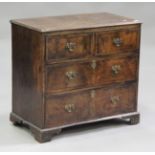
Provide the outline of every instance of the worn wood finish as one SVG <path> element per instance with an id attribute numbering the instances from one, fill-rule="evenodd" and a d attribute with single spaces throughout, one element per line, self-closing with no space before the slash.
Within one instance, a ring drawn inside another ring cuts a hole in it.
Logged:
<path id="1" fill-rule="evenodd" d="M 31 126 L 30 125 L 30 129 L 32 133 L 33 134 L 35 139 L 39 142 L 42 143 L 50 141 L 52 138 L 54 136 L 60 133 L 61 131 L 61 129 L 58 129 L 50 131 L 46 131 L 42 132 L 39 130 Z"/>
<path id="2" fill-rule="evenodd" d="M 131 50 L 138 49 L 139 47 L 139 40 L 140 38 L 139 33 L 140 35 L 138 26 L 136 26 L 134 27 L 125 29 L 115 30 L 108 31 L 104 32 L 105 31 L 96 33 L 96 51 L 95 55 L 100 56 L 104 55 L 120 53 L 120 52 L 124 52 L 126 49 Z"/>
<path id="3" fill-rule="evenodd" d="M 59 35 L 61 34 L 54 36 L 49 36 L 49 34 L 46 38 L 46 57 L 47 61 L 54 60 L 52 59 L 57 59 L 57 61 L 63 60 L 66 59 L 75 59 L 87 57 L 90 55 L 91 51 L 92 39 L 92 35 L 88 33 L 83 33 L 81 34 L 73 34 Z"/>
<path id="4" fill-rule="evenodd" d="M 40 142 L 50 141 L 52 137 L 60 132 L 63 128 L 76 125 L 117 118 L 125 119 L 130 125 L 139 123 L 139 114 L 137 110 L 138 78 L 139 64 L 140 30 L 140 23 L 136 20 L 118 16 L 107 13 L 99 13 L 95 14 L 78 15 L 58 17 L 50 17 L 30 19 L 12 20 L 12 64 L 13 74 L 12 111 L 10 115 L 10 120 L 16 125 L 28 125 L 36 140 Z"/>
<path id="5" fill-rule="evenodd" d="M 51 127 L 60 126 L 77 122 L 84 121 L 96 118 L 98 118 L 120 114 L 136 111 L 136 85 L 137 84 L 133 83 L 132 84 L 120 86 L 116 86 L 112 88 L 102 88 L 89 90 L 71 94 L 60 95 L 56 95 L 51 98 L 47 99 L 46 106 L 46 117 L 45 126 L 49 128 Z M 69 112 L 66 108 L 66 106 L 72 106 Z M 115 100 L 117 101 L 112 101 Z"/>
<path id="6" fill-rule="evenodd" d="M 47 32 L 64 31 L 68 30 L 85 29 L 96 28 L 113 26 L 128 25 L 133 24 L 137 24 L 141 23 L 137 20 L 109 13 L 103 12 L 105 13 L 91 13 L 87 14 L 71 15 L 61 16 L 43 17 L 27 19 L 21 19 L 11 20 L 12 23 L 19 25 L 41 32 Z"/>
<path id="7" fill-rule="evenodd" d="M 139 47 L 140 36 L 139 35 L 139 25 L 131 25 L 125 28 L 125 26 L 121 27 L 114 27 L 102 29 L 102 28 L 95 30 L 97 29 L 91 29 L 91 31 L 85 31 L 81 34 L 82 33 L 77 31 L 71 32 L 66 33 L 62 32 L 58 34 L 49 33 L 46 37 L 46 57 L 47 63 L 59 62 L 64 61 L 71 60 L 86 59 L 94 57 L 99 57 L 107 55 L 114 54 L 131 51 L 136 52 Z M 115 39 L 117 42 L 117 39 L 120 39 L 120 44 L 115 43 Z M 70 51 L 68 47 L 66 46 L 71 44 L 73 46 L 70 46 Z"/>
<path id="8" fill-rule="evenodd" d="M 138 63 L 138 57 L 131 55 L 132 56 L 109 59 L 105 59 L 97 61 L 94 62 L 93 60 L 88 62 L 80 62 L 57 65 L 48 66 L 46 70 L 46 89 L 47 93 L 54 92 L 58 92 L 66 90 L 70 90 L 79 88 L 97 86 L 105 84 L 116 83 L 116 82 L 129 81 L 137 79 Z M 120 65 L 120 71 L 119 69 L 117 74 L 113 71 L 113 67 L 116 65 Z M 71 74 L 75 74 L 76 75 L 71 78 L 67 77 L 67 73 L 73 75 Z M 95 64 L 94 68 L 93 69 L 93 64 Z M 60 76 L 59 80 L 56 79 Z"/>
<path id="9" fill-rule="evenodd" d="M 26 121 L 14 114 L 11 114 L 11 119 L 15 125 L 17 121 L 18 122 L 21 122 L 18 125 L 19 128 L 22 124 L 22 127 L 25 126 L 29 128 L 30 128 L 31 132 L 33 133 L 36 140 L 41 143 L 50 141 L 52 138 L 54 136 L 62 131 L 62 128 L 64 128 L 72 126 L 86 124 L 102 121 L 114 119 L 121 119 L 128 123 L 130 125 L 135 125 L 139 123 L 140 114 L 137 112 L 130 112 L 132 113 L 128 113 L 119 115 L 115 115 L 107 117 L 104 117 L 96 119 L 92 119 L 88 121 L 83 121 L 81 122 L 68 125 L 65 125 L 58 128 L 59 127 L 52 128 L 40 129 L 29 122 Z M 135 124 L 134 122 L 133 124 L 133 120 L 136 120 Z"/>
<path id="10" fill-rule="evenodd" d="M 43 62 L 44 54 L 44 37 L 39 33 L 16 25 L 12 25 L 12 40 L 13 40 L 12 44 L 13 56 L 12 54 L 13 83 L 12 98 L 13 96 L 13 113 L 15 113 L 22 117 L 24 119 L 31 122 L 41 128 L 42 128 L 44 124 L 43 119 L 44 112 L 43 103 L 43 90 L 44 84 L 43 80 L 44 60 Z"/>

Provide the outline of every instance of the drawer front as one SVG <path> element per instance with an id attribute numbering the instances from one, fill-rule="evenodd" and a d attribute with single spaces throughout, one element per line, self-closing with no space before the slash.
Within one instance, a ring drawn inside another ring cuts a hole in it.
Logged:
<path id="1" fill-rule="evenodd" d="M 45 121 L 46 127 L 62 126 L 60 125 L 70 124 L 75 122 L 79 122 L 83 120 L 88 120 L 90 114 L 89 113 L 89 109 L 90 109 L 89 105 L 90 99 L 90 94 L 88 93 L 75 93 L 77 94 L 65 95 L 58 95 L 51 98 L 47 99 L 46 104 L 46 123 Z"/>
<path id="2" fill-rule="evenodd" d="M 126 57 L 116 58 L 103 60 L 94 60 L 87 62 L 69 63 L 58 65 L 49 65 L 46 69 L 46 89 L 47 93 L 55 92 L 59 92 L 67 90 L 75 89 L 84 87 L 97 86 L 103 84 L 108 84 L 118 82 L 133 80 L 137 79 L 137 73 L 138 57 L 134 56 L 130 56 Z"/>
<path id="3" fill-rule="evenodd" d="M 100 32 L 96 33 L 96 48 L 97 46 L 95 55 L 100 55 L 98 56 L 113 54 L 121 52 L 125 52 L 126 50 L 130 50 L 137 51 L 134 49 L 138 49 L 139 47 L 140 33 L 138 27 L 133 27 L 135 28 L 130 28 L 117 30 L 104 32 Z"/>
<path id="4" fill-rule="evenodd" d="M 90 33 L 85 33 L 81 34 L 77 33 L 78 34 L 74 34 L 58 35 L 50 35 L 46 36 L 46 57 L 47 61 L 53 60 L 54 61 L 58 61 L 66 59 L 83 58 L 88 57 L 91 53 L 90 54 L 91 48 L 91 38 L 92 38 Z"/>
<path id="5" fill-rule="evenodd" d="M 101 89 L 95 90 L 94 96 L 92 100 L 94 106 L 93 107 L 94 113 L 93 111 L 92 117 L 98 118 L 108 116 L 120 114 L 132 112 L 135 112 L 137 109 L 137 84 L 135 83 L 124 86 L 115 88 L 105 89 Z"/>
<path id="6" fill-rule="evenodd" d="M 74 124 L 79 122 L 86 121 L 93 119 L 98 118 L 120 114 L 132 112 L 136 111 L 136 96 L 137 88 L 135 83 L 134 83 L 122 86 L 116 86 L 108 88 L 101 88 L 90 90 L 79 92 L 54 96 L 50 98 L 47 99 L 46 104 L 46 127 L 56 127 L 58 126 Z"/>

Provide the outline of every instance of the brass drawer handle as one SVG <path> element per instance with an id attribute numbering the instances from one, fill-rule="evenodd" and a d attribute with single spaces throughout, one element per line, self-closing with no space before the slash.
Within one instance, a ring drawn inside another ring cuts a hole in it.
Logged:
<path id="1" fill-rule="evenodd" d="M 96 60 L 92 60 L 91 67 L 94 71 L 96 68 Z"/>
<path id="2" fill-rule="evenodd" d="M 118 96 L 112 96 L 111 99 L 112 104 L 116 105 L 120 100 L 120 97 Z"/>
<path id="3" fill-rule="evenodd" d="M 76 44 L 72 42 L 68 42 L 70 43 L 66 43 L 65 49 L 70 52 L 73 52 L 76 46 Z"/>
<path id="4" fill-rule="evenodd" d="M 120 47 L 123 42 L 122 39 L 118 38 L 114 38 L 113 41 L 113 43 L 116 45 L 114 46 Z"/>
<path id="5" fill-rule="evenodd" d="M 113 65 L 111 69 L 112 69 L 112 71 L 113 75 L 117 75 L 121 70 L 121 66 L 119 65 Z"/>
<path id="6" fill-rule="evenodd" d="M 73 104 L 66 104 L 65 106 L 65 110 L 70 113 L 75 110 L 75 105 Z"/>
<path id="7" fill-rule="evenodd" d="M 72 80 L 76 78 L 77 77 L 77 73 L 73 71 L 69 71 L 67 72 L 66 73 L 66 77 L 69 79 L 67 80 Z"/>

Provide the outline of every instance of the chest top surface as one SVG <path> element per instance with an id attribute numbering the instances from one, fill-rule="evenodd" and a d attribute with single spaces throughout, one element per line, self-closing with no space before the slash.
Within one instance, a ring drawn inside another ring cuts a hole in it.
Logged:
<path id="1" fill-rule="evenodd" d="M 136 24 L 141 23 L 137 20 L 126 17 L 116 15 L 109 13 L 103 12 L 105 13 L 94 13 L 84 14 L 74 15 L 56 16 L 41 17 L 35 18 L 23 19 L 19 19 L 11 20 L 11 23 L 17 24 L 18 25 L 23 26 L 27 28 L 32 29 L 36 31 L 43 32 L 49 32 L 58 31 L 71 30 L 80 29 L 95 28 L 111 26 L 116 26 L 123 25 Z"/>

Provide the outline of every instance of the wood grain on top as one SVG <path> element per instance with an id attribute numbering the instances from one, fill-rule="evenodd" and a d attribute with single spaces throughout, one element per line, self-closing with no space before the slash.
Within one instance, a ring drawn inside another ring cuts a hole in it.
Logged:
<path id="1" fill-rule="evenodd" d="M 11 20 L 11 24 L 12 23 L 29 28 L 40 32 L 45 32 L 58 31 L 69 30 L 80 29 L 95 28 L 111 26 L 124 25 L 140 23 L 138 20 L 136 20 L 129 18 L 112 14 L 110 13 L 93 13 L 91 14 L 84 14 L 74 15 L 56 16 L 44 17 L 25 19 L 21 19 Z"/>

